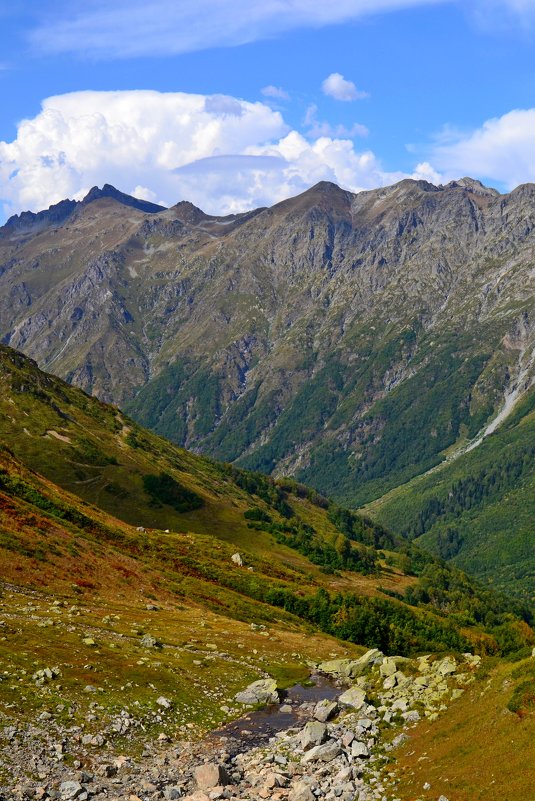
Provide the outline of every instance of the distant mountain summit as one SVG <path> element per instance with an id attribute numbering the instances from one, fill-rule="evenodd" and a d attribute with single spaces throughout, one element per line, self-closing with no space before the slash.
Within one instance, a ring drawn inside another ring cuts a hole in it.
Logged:
<path id="1" fill-rule="evenodd" d="M 22 212 L 9 218 L 4 227 L 0 231 L 4 236 L 12 232 L 26 233 L 27 232 L 36 233 L 51 225 L 60 225 L 66 221 L 76 209 L 87 205 L 95 201 L 105 198 L 110 198 L 126 206 L 148 213 L 155 213 L 164 211 L 165 207 L 133 197 L 118 190 L 110 184 L 104 184 L 102 188 L 95 186 L 89 191 L 82 201 L 64 200 L 52 205 L 46 210 L 35 213 L 28 211 Z"/>

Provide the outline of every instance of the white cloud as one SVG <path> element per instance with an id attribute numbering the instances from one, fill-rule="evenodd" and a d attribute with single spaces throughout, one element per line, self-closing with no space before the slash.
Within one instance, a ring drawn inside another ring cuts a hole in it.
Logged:
<path id="1" fill-rule="evenodd" d="M 131 194 L 168 205 L 187 198 L 210 213 L 230 213 L 272 203 L 299 192 L 320 180 L 331 180 L 353 191 L 388 184 L 408 175 L 386 172 L 371 150 L 357 151 L 352 140 L 333 131 L 320 131 L 317 136 L 307 137 L 287 126 L 280 112 L 261 102 L 253 103 L 231 97 L 145 91 L 119 91 L 115 92 L 79 92 L 47 98 L 36 116 L 20 123 L 14 142 L 0 142 L 0 193 L 7 215 L 25 209 L 38 210 L 67 197 L 81 197 L 92 186 L 108 182 Z"/>
<path id="2" fill-rule="evenodd" d="M 366 16 L 405 8 L 443 3 L 448 0 L 339 0 L 335 3 L 326 3 L 315 0 L 198 0 L 188 3 L 175 0 L 113 0 L 87 0 L 82 4 L 60 0 L 55 6 L 56 12 L 47 11 L 45 22 L 31 34 L 33 44 L 43 52 L 73 52 L 107 58 L 177 54 L 218 46 L 232 46 L 251 42 L 299 27 L 320 27 Z"/>
<path id="3" fill-rule="evenodd" d="M 269 85 L 262 88 L 261 91 L 262 95 L 266 97 L 271 98 L 283 100 L 289 100 L 290 96 L 282 87 L 278 87 L 273 85 Z"/>
<path id="4" fill-rule="evenodd" d="M 465 134 L 446 130 L 431 151 L 430 159 L 447 177 L 476 176 L 484 180 L 497 181 L 511 189 L 519 184 L 535 180 L 535 108 L 524 110 L 514 110 L 498 118 L 488 120 L 480 128 Z"/>
<path id="5" fill-rule="evenodd" d="M 317 119 L 318 108 L 315 104 L 311 104 L 307 109 L 304 120 L 304 124 L 307 128 L 307 136 L 314 138 L 324 136 L 340 138 L 366 137 L 370 131 L 361 123 L 354 123 L 349 127 L 343 124 L 333 125 L 326 121 L 322 121 Z"/>
<path id="6" fill-rule="evenodd" d="M 359 91 L 353 82 L 345 79 L 340 73 L 335 72 L 329 75 L 322 83 L 322 90 L 324 94 L 340 101 L 348 102 L 369 97 L 366 92 Z"/>

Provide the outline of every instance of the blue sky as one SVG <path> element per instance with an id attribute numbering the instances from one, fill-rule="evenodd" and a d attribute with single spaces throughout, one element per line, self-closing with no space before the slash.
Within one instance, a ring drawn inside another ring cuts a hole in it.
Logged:
<path id="1" fill-rule="evenodd" d="M 142 0 L 64 0 L 0 2 L 0 217 L 28 208 L 36 210 L 67 196 L 81 197 L 94 183 L 112 182 L 124 191 L 168 204 L 187 197 L 210 212 L 230 212 L 275 202 L 325 178 L 355 191 L 389 183 L 408 175 L 440 183 L 468 173 L 504 191 L 535 177 L 535 0 L 340 0 L 335 4 L 306 0 Z"/>

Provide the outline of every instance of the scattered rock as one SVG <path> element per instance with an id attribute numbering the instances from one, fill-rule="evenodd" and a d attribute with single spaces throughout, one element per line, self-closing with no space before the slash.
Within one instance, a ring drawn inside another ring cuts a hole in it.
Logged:
<path id="1" fill-rule="evenodd" d="M 279 703 L 279 697 L 277 689 L 277 682 L 273 679 L 269 678 L 259 680 L 251 684 L 243 691 L 236 693 L 235 700 L 240 703 L 249 705 Z"/>
<path id="2" fill-rule="evenodd" d="M 72 799 L 76 799 L 84 792 L 84 788 L 79 782 L 75 781 L 65 781 L 60 784 L 59 790 L 61 797 L 62 801 L 71 801 Z"/>
<path id="3" fill-rule="evenodd" d="M 166 709 L 170 709 L 172 705 L 171 701 L 165 697 L 161 696 L 157 698 L 156 703 L 159 706 Z"/>
<path id="4" fill-rule="evenodd" d="M 334 740 L 331 740 L 326 743 L 314 747 L 307 751 L 300 761 L 305 764 L 311 762 L 319 761 L 326 762 L 330 762 L 341 753 L 341 747 L 338 742 Z"/>
<path id="5" fill-rule="evenodd" d="M 366 701 L 366 691 L 359 687 L 352 687 L 340 695 L 338 702 L 341 707 L 350 707 L 356 710 L 358 710 L 362 708 Z"/>
<path id="6" fill-rule="evenodd" d="M 336 701 L 332 701 L 328 699 L 324 699 L 316 704 L 314 711 L 314 717 L 321 722 L 325 722 L 331 719 L 335 715 L 338 710 L 338 705 Z"/>
<path id="7" fill-rule="evenodd" d="M 226 770 L 222 765 L 214 763 L 206 763 L 195 767 L 195 780 L 200 790 L 207 790 L 219 786 L 225 786 L 231 784 L 231 780 Z"/>
<path id="8" fill-rule="evenodd" d="M 158 649 L 162 648 L 162 643 L 150 634 L 147 634 L 142 637 L 141 641 L 141 645 L 146 648 L 154 648 Z"/>
<path id="9" fill-rule="evenodd" d="M 303 750 L 306 751 L 315 746 L 324 743 L 327 738 L 327 727 L 324 723 L 317 721 L 309 721 L 302 730 L 300 739 Z"/>

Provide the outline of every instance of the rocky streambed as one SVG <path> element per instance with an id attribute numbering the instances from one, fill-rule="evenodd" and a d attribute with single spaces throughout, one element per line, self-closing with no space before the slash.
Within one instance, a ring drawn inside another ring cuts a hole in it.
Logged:
<path id="1" fill-rule="evenodd" d="M 407 731 L 423 717 L 432 720 L 445 711 L 473 680 L 480 658 L 467 653 L 461 659 L 426 656 L 414 659 L 384 655 L 374 648 L 358 659 L 335 660 L 315 666 L 315 684 L 311 687 L 296 686 L 285 695 L 279 693 L 273 680 L 264 678 L 237 694 L 236 701 L 244 704 L 244 715 L 198 743 L 169 743 L 164 736 L 155 743 L 148 743 L 140 756 L 134 758 L 115 753 L 81 752 L 58 772 L 57 760 L 47 776 L 47 754 L 30 754 L 31 745 L 18 735 L 3 731 L 4 739 L 18 761 L 26 757 L 29 767 L 40 757 L 39 773 L 0 791 L 0 801 L 15 799 L 56 799 L 60 801 L 104 799 L 111 801 L 147 801 L 183 799 L 187 801 L 255 801 L 262 798 L 277 801 L 405 801 L 396 795 L 396 778 L 390 767 L 397 747 L 409 736 Z M 68 748 L 69 731 L 65 731 L 62 747 Z M 267 704 L 263 710 L 254 707 L 261 703 Z M 437 801 L 448 801 L 444 796 L 437 796 Z"/>

